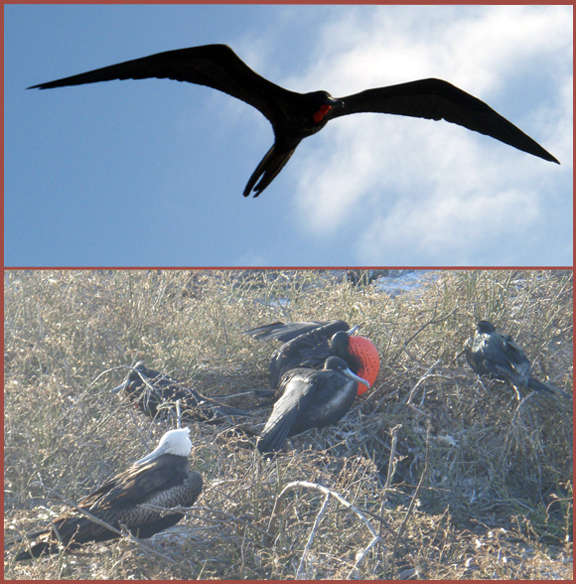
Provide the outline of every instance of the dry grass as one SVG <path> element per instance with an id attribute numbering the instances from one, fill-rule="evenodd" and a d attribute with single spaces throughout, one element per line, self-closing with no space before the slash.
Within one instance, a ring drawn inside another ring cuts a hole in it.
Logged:
<path id="1" fill-rule="evenodd" d="M 572 274 L 565 271 L 486 271 L 433 273 L 418 289 L 391 297 L 373 286 L 355 287 L 342 278 L 342 272 L 14 271 L 5 274 L 5 539 L 39 527 L 62 508 L 55 492 L 75 501 L 149 451 L 173 422 L 153 421 L 136 412 L 125 396 L 111 396 L 109 389 L 122 381 L 126 366 L 140 359 L 213 397 L 265 386 L 271 346 L 242 336 L 243 329 L 277 320 L 342 319 L 361 326 L 360 333 L 371 338 L 381 353 L 381 371 L 374 387 L 337 426 L 311 431 L 287 441 L 287 451 L 268 463 L 255 453 L 254 442 L 216 426 L 192 424 L 193 466 L 205 476 L 205 492 L 180 525 L 145 542 L 163 555 L 152 555 L 128 540 L 88 546 L 81 552 L 16 564 L 6 554 L 6 579 L 209 579 L 313 578 L 572 579 L 572 404 L 524 392 L 520 402 L 507 384 L 478 378 L 458 355 L 476 320 L 491 319 L 502 332 L 511 332 L 533 362 L 533 375 L 572 393 Z M 267 415 L 262 411 L 249 424 L 257 430 Z M 243 407 L 252 401 L 244 396 L 226 402 Z M 282 492 L 281 507 L 270 527 L 271 513 Z"/>

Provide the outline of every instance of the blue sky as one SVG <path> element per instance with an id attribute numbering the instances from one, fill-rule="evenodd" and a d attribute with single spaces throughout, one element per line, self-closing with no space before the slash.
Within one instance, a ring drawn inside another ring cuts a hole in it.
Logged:
<path id="1" fill-rule="evenodd" d="M 568 6 L 320 6 L 8 5 L 5 9 L 5 266 L 517 266 L 572 265 L 572 79 L 572 8 Z M 283 171 L 257 200 L 241 196 L 246 182 L 272 142 L 271 126 L 257 110 L 213 89 L 165 80 L 119 81 L 43 91 L 24 91 L 28 86 L 163 51 L 210 43 L 228 43 L 249 66 L 275 83 L 300 92 L 325 89 L 337 97 L 374 87 L 429 77 L 440 77 L 479 97 L 535 139 L 563 163 L 559 167 L 452 124 L 378 114 L 353 115 L 334 120 L 319 133 L 303 142 Z"/>

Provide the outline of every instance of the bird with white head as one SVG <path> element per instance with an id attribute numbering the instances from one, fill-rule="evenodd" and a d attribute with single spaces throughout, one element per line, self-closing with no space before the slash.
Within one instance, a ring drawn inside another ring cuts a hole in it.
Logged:
<path id="1" fill-rule="evenodd" d="M 104 541 L 120 537 L 120 530 L 124 527 L 137 537 L 147 538 L 176 524 L 185 516 L 182 512 L 170 511 L 174 507 L 191 507 L 202 491 L 203 482 L 201 474 L 190 469 L 188 458 L 192 448 L 192 443 L 189 437 L 190 429 L 186 428 L 167 431 L 162 437 L 156 449 L 132 465 L 129 469 L 113 478 L 78 503 L 78 508 L 101 520 L 116 530 L 114 531 L 84 515 L 67 513 L 55 519 L 46 528 L 26 535 L 31 545 L 16 555 L 14 560 L 19 561 L 56 553 L 63 547 L 67 550 L 74 550 L 89 542 Z"/>

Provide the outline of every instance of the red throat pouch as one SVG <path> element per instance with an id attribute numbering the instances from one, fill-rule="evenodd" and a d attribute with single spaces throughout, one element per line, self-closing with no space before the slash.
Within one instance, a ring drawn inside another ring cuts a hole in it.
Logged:
<path id="1" fill-rule="evenodd" d="M 315 113 L 313 117 L 315 122 L 319 123 L 330 110 L 332 106 L 326 105 L 322 105 L 319 110 Z"/>

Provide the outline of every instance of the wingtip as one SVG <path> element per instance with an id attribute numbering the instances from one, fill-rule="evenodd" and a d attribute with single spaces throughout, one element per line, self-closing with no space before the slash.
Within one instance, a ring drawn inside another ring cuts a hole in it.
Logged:
<path id="1" fill-rule="evenodd" d="M 535 154 L 544 160 L 555 163 L 559 165 L 560 165 L 560 162 L 552 155 L 548 152 L 542 148 L 543 152 L 544 153 Z"/>
<path id="2" fill-rule="evenodd" d="M 547 151 L 540 147 L 540 152 L 534 154 L 547 161 L 555 163 L 559 165 L 560 165 L 560 162 L 552 155 Z"/>

